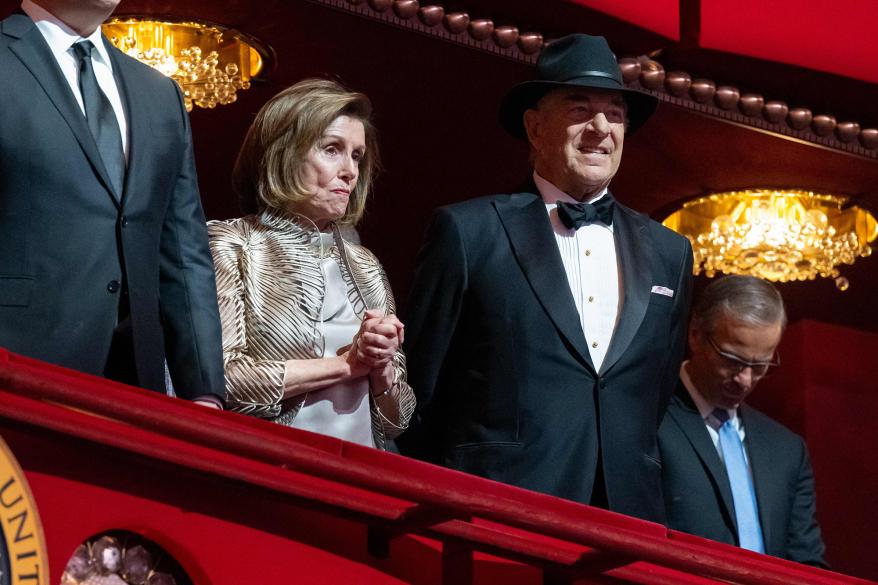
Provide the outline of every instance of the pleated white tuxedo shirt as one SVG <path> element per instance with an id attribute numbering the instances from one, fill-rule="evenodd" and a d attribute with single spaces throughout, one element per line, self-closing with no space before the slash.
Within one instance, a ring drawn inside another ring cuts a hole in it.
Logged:
<path id="1" fill-rule="evenodd" d="M 597 222 L 582 226 L 575 230 L 569 229 L 561 222 L 556 209 L 559 201 L 580 203 L 535 172 L 533 178 L 547 209 L 564 268 L 592 360 L 596 370 L 600 370 L 620 314 L 623 288 L 615 246 L 613 227 Z M 606 188 L 601 194 L 585 202 L 591 204 L 607 194 Z"/>

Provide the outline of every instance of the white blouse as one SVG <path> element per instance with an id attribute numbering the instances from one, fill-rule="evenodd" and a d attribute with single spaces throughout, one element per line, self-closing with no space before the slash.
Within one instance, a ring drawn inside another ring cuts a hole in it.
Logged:
<path id="1" fill-rule="evenodd" d="M 343 381 L 322 389 L 309 392 L 291 426 L 297 428 L 332 436 L 348 441 L 374 447 L 368 394 L 369 390 L 368 378 L 362 377 L 354 380 Z M 350 344 L 359 329 L 361 320 L 357 315 L 346 293 L 347 288 L 336 260 L 330 256 L 320 260 L 325 283 L 324 300 L 319 327 L 324 339 L 323 357 L 332 357 L 338 355 L 338 350 Z M 333 243 L 331 234 L 320 233 L 324 248 L 329 249 Z"/>

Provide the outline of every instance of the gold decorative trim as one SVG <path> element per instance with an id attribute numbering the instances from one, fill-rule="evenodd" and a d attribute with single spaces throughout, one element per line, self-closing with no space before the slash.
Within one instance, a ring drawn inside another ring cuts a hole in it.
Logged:
<path id="1" fill-rule="evenodd" d="M 21 468 L 7 444 L 0 437 L 0 585 L 16 585 L 28 583 L 48 583 L 49 575 L 45 539 L 36 504 Z"/>

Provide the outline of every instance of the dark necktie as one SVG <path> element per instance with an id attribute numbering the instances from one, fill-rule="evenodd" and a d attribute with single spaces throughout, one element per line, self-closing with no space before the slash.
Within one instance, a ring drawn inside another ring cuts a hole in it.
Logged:
<path id="1" fill-rule="evenodd" d="M 724 409 L 717 408 L 712 413 L 722 425 L 719 429 L 719 443 L 731 488 L 738 532 L 740 547 L 762 553 L 764 552 L 764 546 L 755 491 L 750 472 L 744 456 L 744 448 L 740 436 L 730 420 L 728 412 Z"/>
<path id="2" fill-rule="evenodd" d="M 583 225 L 599 221 L 608 226 L 612 224 L 614 205 L 614 200 L 608 191 L 604 196 L 599 199 L 594 203 L 576 203 L 558 202 L 557 206 L 559 218 L 565 226 L 571 229 L 577 229 Z"/>
<path id="3" fill-rule="evenodd" d="M 116 195 L 121 196 L 126 168 L 119 125 L 113 109 L 107 97 L 100 88 L 95 75 L 91 56 L 94 46 L 90 40 L 74 43 L 73 49 L 79 61 L 79 85 L 84 105 L 88 126 L 100 153 L 106 170 L 112 182 Z"/>

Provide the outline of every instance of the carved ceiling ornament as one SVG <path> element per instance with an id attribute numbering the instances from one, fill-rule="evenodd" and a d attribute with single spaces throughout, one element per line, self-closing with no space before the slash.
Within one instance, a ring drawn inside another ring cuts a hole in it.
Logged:
<path id="1" fill-rule="evenodd" d="M 718 86 L 714 80 L 693 78 L 685 71 L 666 71 L 660 63 L 646 56 L 621 58 L 619 62 L 626 85 L 652 93 L 663 102 L 791 139 L 804 141 L 869 159 L 878 159 L 878 128 L 862 128 L 857 121 L 839 121 L 832 114 L 816 114 L 805 108 L 791 108 L 784 102 L 768 99 L 756 93 L 742 94 L 739 89 L 728 85 Z M 437 37 L 447 41 L 487 51 L 519 62 L 534 64 L 539 51 L 547 44 L 542 34 L 535 32 L 521 32 L 514 26 L 498 25 L 489 19 L 472 19 L 466 11 L 446 12 L 442 5 L 420 4 L 418 0 L 308 0 L 311 2 Z"/>

